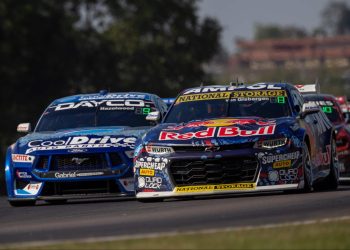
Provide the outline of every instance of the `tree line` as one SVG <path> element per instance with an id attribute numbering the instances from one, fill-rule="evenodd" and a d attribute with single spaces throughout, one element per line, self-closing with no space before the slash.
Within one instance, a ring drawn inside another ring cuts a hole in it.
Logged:
<path id="1" fill-rule="evenodd" d="M 27 1 L 1 0 L 0 5 L 0 102 L 2 121 L 0 125 L 0 145 L 1 153 L 0 160 L 4 163 L 5 149 L 20 136 L 15 132 L 17 123 L 28 122 L 35 124 L 44 108 L 54 99 L 79 93 L 90 93 L 104 89 L 115 92 L 126 91 L 137 91 L 152 92 L 164 97 L 175 96 L 179 90 L 208 79 L 202 68 L 203 63 L 208 62 L 220 49 L 219 41 L 221 30 L 219 23 L 213 18 L 198 18 L 198 0 L 154 0 L 150 1 L 140 0 L 35 0 Z"/>

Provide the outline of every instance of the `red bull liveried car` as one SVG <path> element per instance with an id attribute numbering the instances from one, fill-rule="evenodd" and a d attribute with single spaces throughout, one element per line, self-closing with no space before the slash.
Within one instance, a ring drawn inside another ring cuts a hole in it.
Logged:
<path id="1" fill-rule="evenodd" d="M 304 99 L 293 85 L 282 83 L 260 83 L 248 86 L 210 86 L 187 89 L 178 96 L 162 123 L 148 131 L 141 139 L 136 142 L 134 156 L 135 190 L 137 199 L 141 201 L 153 201 L 171 197 L 192 196 L 231 193 L 297 189 L 307 191 L 317 188 L 337 189 L 339 174 L 335 134 L 331 123 L 317 105 L 304 104 Z"/>
<path id="2" fill-rule="evenodd" d="M 308 103 L 312 103 L 320 106 L 322 110 L 333 124 L 335 129 L 336 135 L 337 152 L 339 160 L 340 180 L 345 181 L 350 180 L 350 129 L 349 125 L 343 115 L 342 109 L 336 100 L 335 96 L 324 94 L 312 94 L 303 96 Z"/>

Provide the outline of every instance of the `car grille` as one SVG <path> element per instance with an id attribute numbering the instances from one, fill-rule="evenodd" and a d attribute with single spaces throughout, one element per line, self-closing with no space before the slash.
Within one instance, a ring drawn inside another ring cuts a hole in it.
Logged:
<path id="1" fill-rule="evenodd" d="M 105 181 L 90 181 L 68 182 L 45 182 L 43 190 L 41 194 L 43 196 L 61 195 L 76 194 L 90 194 L 113 193 L 121 193 L 115 181 L 111 180 Z"/>
<path id="2" fill-rule="evenodd" d="M 170 166 L 170 173 L 174 181 L 177 186 L 186 185 L 220 184 L 243 182 L 254 182 L 256 179 L 258 167 L 258 163 L 255 158 L 241 157 L 236 157 L 234 158 L 213 159 L 201 160 L 173 160 Z"/>
<path id="3" fill-rule="evenodd" d="M 208 150 L 208 146 L 172 146 L 173 150 L 180 153 L 183 152 L 204 152 Z M 217 150 L 223 151 L 228 150 L 244 149 L 248 148 L 252 148 L 254 144 L 254 142 L 249 142 L 247 143 L 233 144 L 217 146 Z"/>
<path id="4" fill-rule="evenodd" d="M 92 154 L 56 155 L 50 156 L 40 156 L 39 160 L 35 166 L 35 169 L 39 170 L 62 171 L 87 170 L 99 170 L 108 168 L 109 165 L 113 167 L 123 164 L 123 160 L 120 155 L 116 152 L 108 153 L 108 158 L 106 153 Z"/>
<path id="5" fill-rule="evenodd" d="M 105 154 L 81 154 L 77 155 L 56 155 L 52 156 L 51 165 L 51 166 L 50 170 L 63 171 L 86 170 L 97 170 L 104 169 L 108 168 L 107 160 L 106 159 Z"/>

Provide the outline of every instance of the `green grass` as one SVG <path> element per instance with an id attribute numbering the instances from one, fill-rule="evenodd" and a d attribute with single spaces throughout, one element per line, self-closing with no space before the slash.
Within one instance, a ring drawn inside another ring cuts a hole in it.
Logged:
<path id="1" fill-rule="evenodd" d="M 259 229 L 239 230 L 215 233 L 166 236 L 155 238 L 151 238 L 90 243 L 71 243 L 29 248 L 30 249 L 129 249 L 350 249 L 350 220 L 343 221 L 311 224 L 307 225 L 287 226 L 272 228 Z"/>

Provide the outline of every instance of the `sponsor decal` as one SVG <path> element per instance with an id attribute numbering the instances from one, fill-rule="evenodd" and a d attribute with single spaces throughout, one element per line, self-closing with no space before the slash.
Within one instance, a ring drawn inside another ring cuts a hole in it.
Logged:
<path id="1" fill-rule="evenodd" d="M 270 125 L 268 126 L 261 127 L 256 130 L 244 130 L 237 127 L 209 127 L 205 130 L 195 132 L 179 133 L 175 132 L 161 131 L 159 136 L 159 140 L 189 140 L 194 138 L 199 139 L 210 138 L 214 137 L 217 129 L 217 137 L 238 137 L 236 136 L 245 137 L 261 135 L 269 135 L 274 134 L 275 129 L 276 125 Z"/>
<path id="2" fill-rule="evenodd" d="M 350 151 L 348 150 L 342 150 L 344 151 L 340 151 L 338 152 L 338 156 L 346 156 L 350 154 Z"/>
<path id="3" fill-rule="evenodd" d="M 177 187 L 175 188 L 175 192 L 185 193 L 188 192 L 201 192 L 216 191 L 235 190 L 254 190 L 255 188 L 255 184 L 253 183 L 235 183 L 231 184 L 224 184 L 212 185 L 192 186 Z"/>
<path id="4" fill-rule="evenodd" d="M 135 163 L 134 167 L 136 168 L 140 168 L 158 170 L 163 170 L 166 166 L 166 164 L 170 161 L 166 158 L 152 157 L 143 157 L 145 158 L 140 158 L 135 161 Z"/>
<path id="5" fill-rule="evenodd" d="M 288 140 L 287 138 L 280 138 L 278 139 L 274 139 L 259 141 L 256 144 L 258 148 L 265 148 L 270 149 L 280 147 L 286 145 Z"/>
<path id="6" fill-rule="evenodd" d="M 80 97 L 79 100 L 91 100 L 108 99 L 148 99 L 146 95 L 134 94 L 116 94 L 108 93 L 110 94 L 102 95 L 85 95 Z"/>
<path id="7" fill-rule="evenodd" d="M 36 195 L 39 191 L 42 185 L 42 183 L 31 181 L 30 183 L 26 185 L 23 189 L 15 189 L 15 194 L 18 195 Z"/>
<path id="8" fill-rule="evenodd" d="M 142 176 L 138 177 L 138 186 L 139 188 L 156 189 L 160 189 L 160 188 L 162 184 L 162 178 L 160 177 L 140 177 Z"/>
<path id="9" fill-rule="evenodd" d="M 83 172 L 79 173 L 75 172 L 56 172 L 54 176 L 56 177 L 54 178 L 75 178 L 80 177 L 97 176 L 104 175 L 104 172 Z"/>
<path id="10" fill-rule="evenodd" d="M 88 151 L 88 149 L 69 149 L 68 152 L 71 153 L 83 153 Z"/>
<path id="11" fill-rule="evenodd" d="M 248 86 L 239 86 L 237 87 L 235 86 L 209 87 L 195 88 L 187 90 L 182 94 L 185 95 L 192 94 L 205 93 L 220 92 L 229 91 L 233 91 L 237 89 L 241 89 L 243 88 L 255 90 L 256 89 L 269 89 L 267 90 L 274 89 L 281 89 L 281 87 L 278 87 L 273 84 L 259 83 L 256 84 Z"/>
<path id="12" fill-rule="evenodd" d="M 113 137 L 109 136 L 99 137 L 90 138 L 86 136 L 77 136 L 75 137 L 68 137 L 67 139 L 55 140 L 38 140 L 30 141 L 28 144 L 29 149 L 27 149 L 26 153 L 34 152 L 35 151 L 55 150 L 70 149 L 68 150 L 77 149 L 98 148 L 121 147 L 128 147 L 133 148 L 136 141 L 136 137 Z"/>
<path id="13" fill-rule="evenodd" d="M 315 120 L 317 120 L 318 121 L 316 125 L 315 124 L 317 132 L 320 135 L 327 131 L 329 129 L 333 126 L 329 120 L 323 112 L 317 112 L 319 113 L 312 114 L 306 117 L 307 120 L 308 118 L 307 122 L 312 122 Z"/>
<path id="14" fill-rule="evenodd" d="M 198 88 L 190 89 L 184 92 L 183 95 L 193 94 L 204 93 L 221 92 L 228 91 L 232 91 L 236 89 L 238 87 L 234 86 L 226 86 L 222 87 L 208 87 Z"/>
<path id="15" fill-rule="evenodd" d="M 173 153 L 174 151 L 172 147 L 158 146 L 147 145 L 145 148 L 146 148 L 146 152 L 150 154 L 159 155 L 165 155 Z"/>
<path id="16" fill-rule="evenodd" d="M 279 176 L 278 171 L 274 170 L 275 171 L 269 171 L 268 176 L 269 181 L 274 182 L 280 181 L 279 180 Z"/>
<path id="17" fill-rule="evenodd" d="M 83 107 L 88 108 L 93 108 L 100 107 L 101 110 L 112 110 L 120 108 L 128 108 L 133 107 L 131 108 L 140 107 L 144 107 L 146 103 L 142 100 L 131 100 L 133 99 L 127 100 L 120 99 L 118 100 L 104 100 L 98 101 L 94 100 L 77 102 L 62 103 L 57 105 L 54 110 L 57 111 L 72 109 L 75 109 Z"/>
<path id="18" fill-rule="evenodd" d="M 232 92 L 231 97 L 231 98 L 235 99 L 236 98 L 248 98 L 267 97 L 274 97 L 283 96 L 287 96 L 285 90 L 255 90 L 253 91 L 236 91 Z"/>
<path id="19" fill-rule="evenodd" d="M 12 154 L 12 160 L 13 162 L 22 163 L 33 163 L 33 162 L 35 158 L 36 157 L 28 155 L 22 154 Z"/>
<path id="20" fill-rule="evenodd" d="M 33 177 L 29 174 L 27 173 L 29 172 L 16 170 L 16 175 L 18 178 L 25 179 L 30 179 Z"/>
<path id="21" fill-rule="evenodd" d="M 119 179 L 119 180 L 122 185 L 127 191 L 132 192 L 134 191 L 134 178 L 121 178 L 123 179 Z"/>
<path id="22" fill-rule="evenodd" d="M 331 160 L 331 147 L 330 145 L 326 145 L 326 152 L 322 152 L 322 148 L 321 150 L 320 148 L 316 155 L 313 161 L 313 162 L 316 166 L 320 166 L 329 165 Z"/>
<path id="23" fill-rule="evenodd" d="M 279 176 L 280 180 L 285 181 L 293 181 L 297 179 L 298 173 L 298 169 L 294 168 L 295 169 L 291 169 L 283 170 L 285 169 L 279 170 Z"/>
<path id="24" fill-rule="evenodd" d="M 154 176 L 155 174 L 155 170 L 153 169 L 149 169 L 141 168 L 140 171 L 140 175 L 143 176 Z"/>
<path id="25" fill-rule="evenodd" d="M 176 103 L 188 102 L 195 101 L 210 100 L 225 99 L 229 99 L 230 97 L 231 92 L 215 92 L 213 93 L 202 94 L 184 95 L 180 96 L 176 101 Z"/>
<path id="26" fill-rule="evenodd" d="M 307 101 L 307 103 L 309 103 L 315 106 L 315 105 L 318 106 L 334 106 L 334 103 L 332 101 L 326 100 L 320 100 L 318 101 Z"/>
<path id="27" fill-rule="evenodd" d="M 273 168 L 284 168 L 291 167 L 291 160 L 284 160 L 282 161 L 278 161 L 273 163 Z"/>
<path id="28" fill-rule="evenodd" d="M 133 159 L 134 151 L 132 150 L 128 150 L 130 151 L 126 151 L 124 152 L 128 158 Z"/>
<path id="29" fill-rule="evenodd" d="M 259 155 L 261 158 L 262 164 L 267 164 L 279 162 L 289 160 L 294 160 L 299 158 L 300 154 L 299 150 L 294 152 L 284 154 L 270 155 L 265 155 L 261 156 Z"/>
<path id="30" fill-rule="evenodd" d="M 205 121 L 191 122 L 183 126 L 170 126 L 165 130 L 180 130 L 184 128 L 194 128 L 203 126 L 206 127 L 221 127 L 237 125 L 249 125 L 253 124 L 261 126 L 272 125 L 276 124 L 274 120 L 268 121 L 259 121 L 252 119 L 234 119 L 230 118 L 232 119 L 218 119 Z"/>

